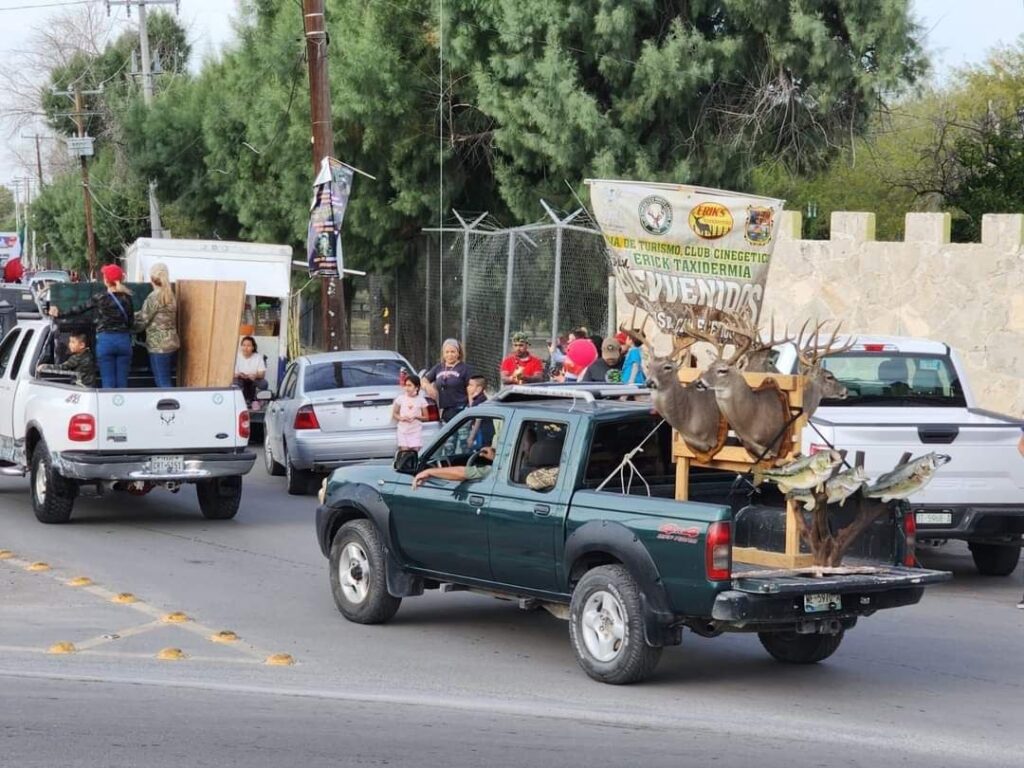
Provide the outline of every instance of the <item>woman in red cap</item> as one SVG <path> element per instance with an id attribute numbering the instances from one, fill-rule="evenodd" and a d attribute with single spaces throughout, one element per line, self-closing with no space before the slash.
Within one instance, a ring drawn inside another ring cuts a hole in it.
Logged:
<path id="1" fill-rule="evenodd" d="M 94 318 L 96 334 L 95 352 L 100 370 L 102 388 L 127 388 L 132 353 L 131 334 L 135 311 L 129 289 L 123 283 L 124 272 L 116 264 L 106 264 L 100 270 L 107 291 L 94 294 L 87 302 L 68 309 L 64 314 L 69 316 L 82 314 L 90 310 L 95 310 Z M 57 307 L 50 307 L 50 316 L 57 317 L 59 313 Z"/>

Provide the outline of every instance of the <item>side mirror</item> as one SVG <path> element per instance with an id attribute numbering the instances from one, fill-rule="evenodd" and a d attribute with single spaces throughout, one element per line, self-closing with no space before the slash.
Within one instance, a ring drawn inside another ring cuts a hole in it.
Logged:
<path id="1" fill-rule="evenodd" d="M 419 456 L 417 451 L 411 450 L 406 450 L 397 452 L 393 466 L 395 471 L 403 473 L 412 474 L 418 471 L 419 467 Z"/>

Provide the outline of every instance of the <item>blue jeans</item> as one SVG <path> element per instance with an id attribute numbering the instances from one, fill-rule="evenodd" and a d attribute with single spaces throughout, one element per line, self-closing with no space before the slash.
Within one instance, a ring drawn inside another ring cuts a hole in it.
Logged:
<path id="1" fill-rule="evenodd" d="M 130 367 L 132 350 L 130 332 L 101 332 L 96 335 L 96 355 L 101 377 L 101 388 L 126 388 L 128 383 L 128 375 Z"/>
<path id="2" fill-rule="evenodd" d="M 151 371 L 157 388 L 165 389 L 173 387 L 172 368 L 175 352 L 163 353 L 159 353 L 149 352 L 149 358 Z"/>

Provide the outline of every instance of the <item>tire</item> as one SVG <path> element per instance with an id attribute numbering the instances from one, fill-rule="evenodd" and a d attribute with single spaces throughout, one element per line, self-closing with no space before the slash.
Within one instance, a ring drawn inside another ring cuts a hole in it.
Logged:
<path id="1" fill-rule="evenodd" d="M 204 518 L 214 520 L 227 520 L 235 517 L 239 509 L 242 492 L 242 476 L 231 476 L 198 481 L 195 485 L 200 510 Z"/>
<path id="2" fill-rule="evenodd" d="M 998 576 L 1007 576 L 1013 573 L 1017 566 L 1021 555 L 1021 547 L 1017 545 L 1010 545 L 969 543 L 969 548 L 978 571 L 983 575 Z"/>
<path id="3" fill-rule="evenodd" d="M 30 473 L 30 485 L 33 509 L 38 521 L 48 524 L 59 524 L 68 522 L 71 516 L 77 489 L 74 483 L 61 476 L 53 467 L 49 450 L 44 440 L 39 440 L 32 453 Z"/>
<path id="4" fill-rule="evenodd" d="M 762 632 L 757 634 L 762 645 L 772 657 L 781 662 L 795 664 L 813 664 L 825 660 L 837 650 L 844 636 L 843 632 L 833 635 L 811 634 L 799 634 L 795 632 Z"/>
<path id="5" fill-rule="evenodd" d="M 620 565 L 609 565 L 595 568 L 587 572 L 577 584 L 572 594 L 569 622 L 570 638 L 578 663 L 589 676 L 597 681 L 612 684 L 628 684 L 638 682 L 648 677 L 654 670 L 661 656 L 662 648 L 647 646 L 644 633 L 641 589 L 626 568 Z"/>
<path id="6" fill-rule="evenodd" d="M 341 526 L 333 539 L 329 561 L 329 574 L 332 593 L 338 609 L 347 620 L 362 624 L 376 624 L 385 623 L 393 617 L 401 605 L 401 598 L 392 596 L 387 590 L 384 548 L 376 528 L 369 520 L 357 519 L 348 522 Z"/>
<path id="7" fill-rule="evenodd" d="M 312 473 L 308 470 L 299 469 L 294 466 L 285 449 L 285 472 L 287 492 L 291 495 L 305 495 L 309 493 L 309 489 L 312 481 Z"/>
<path id="8" fill-rule="evenodd" d="M 285 476 L 286 472 L 285 467 L 274 459 L 272 455 L 270 440 L 264 439 L 264 465 L 268 475 L 278 477 Z"/>

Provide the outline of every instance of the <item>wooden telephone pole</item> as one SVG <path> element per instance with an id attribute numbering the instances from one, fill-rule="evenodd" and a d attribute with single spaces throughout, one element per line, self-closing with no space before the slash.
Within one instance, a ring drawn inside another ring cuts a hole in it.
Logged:
<path id="1" fill-rule="evenodd" d="M 328 73 L 328 38 L 326 33 L 324 0 L 302 0 L 309 77 L 314 179 L 318 173 L 323 159 L 333 155 L 333 132 L 330 108 L 330 89 Z M 340 278 L 321 278 L 321 300 L 324 351 L 334 351 L 348 348 L 347 319 L 344 294 Z"/>

